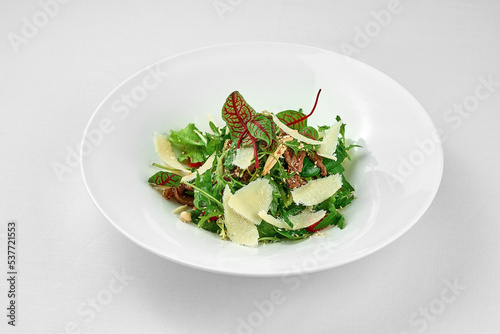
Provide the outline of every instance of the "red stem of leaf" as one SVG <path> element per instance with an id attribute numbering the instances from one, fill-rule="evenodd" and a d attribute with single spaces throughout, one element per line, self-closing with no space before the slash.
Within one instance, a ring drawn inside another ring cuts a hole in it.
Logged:
<path id="1" fill-rule="evenodd" d="M 286 124 L 286 125 L 290 127 L 290 126 L 301 122 L 305 120 L 312 115 L 314 111 L 316 108 L 319 98 L 321 91 L 321 89 L 318 90 L 320 91 L 318 91 L 314 105 L 310 113 L 309 114 L 302 117 L 291 122 Z"/>
<path id="2" fill-rule="evenodd" d="M 255 164 L 255 169 L 258 170 L 259 166 L 258 155 L 257 148 L 257 144 L 255 138 L 252 136 L 250 136 L 251 138 L 254 150 Z"/>
<path id="3" fill-rule="evenodd" d="M 248 129 L 244 129 L 246 130 L 242 132 L 238 139 L 237 146 L 238 150 L 240 148 L 242 140 L 247 133 L 248 133 Z M 249 135 L 249 136 L 253 138 L 253 137 Z"/>

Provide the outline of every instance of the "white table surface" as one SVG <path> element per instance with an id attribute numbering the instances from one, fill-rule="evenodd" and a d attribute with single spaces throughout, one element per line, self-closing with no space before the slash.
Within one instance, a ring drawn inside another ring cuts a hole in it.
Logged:
<path id="1" fill-rule="evenodd" d="M 0 305 L 0 333 L 472 333 L 500 333 L 500 220 L 498 214 L 500 118 L 500 2 L 492 0 L 394 1 L 217 0 L 83 1 L 42 0 L 38 1 L 2 1 L 0 5 Z M 193 269 L 165 260 L 135 245 L 110 225 L 88 196 L 78 164 L 62 175 L 54 172 L 54 163 L 64 164 L 69 151 L 79 148 L 84 128 L 96 107 L 112 89 L 136 72 L 161 59 L 204 46 L 241 41 L 271 41 L 299 43 L 345 53 L 387 73 L 414 94 L 446 136 L 443 143 L 445 164 L 441 186 L 431 207 L 411 230 L 387 247 L 359 261 L 330 270 L 294 278 L 250 278 L 220 275 Z M 7 324 L 7 222 L 17 221 L 17 299 L 16 328 Z M 279 302 L 268 302 L 275 293 L 282 293 Z M 359 32 L 371 28 L 368 39 Z"/>

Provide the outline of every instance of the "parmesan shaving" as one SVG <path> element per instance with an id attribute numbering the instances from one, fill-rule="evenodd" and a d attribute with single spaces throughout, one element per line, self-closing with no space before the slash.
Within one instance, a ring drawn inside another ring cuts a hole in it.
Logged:
<path id="1" fill-rule="evenodd" d="M 337 159 L 336 154 L 331 155 L 321 154 L 318 153 L 318 155 L 320 155 L 322 157 L 336 161 Z"/>
<path id="2" fill-rule="evenodd" d="M 334 195 L 342 186 L 342 179 L 340 174 L 335 174 L 327 177 L 309 181 L 306 185 L 302 186 L 291 191 L 292 197 L 295 203 L 302 204 L 308 206 L 312 206 L 320 203 Z"/>
<path id="3" fill-rule="evenodd" d="M 174 214 L 179 214 L 184 211 L 188 209 L 190 207 L 187 205 L 182 205 L 177 207 L 171 212 Z"/>
<path id="4" fill-rule="evenodd" d="M 264 211 L 259 211 L 258 214 L 260 218 L 266 222 L 279 228 L 287 229 L 291 229 L 291 227 L 283 220 L 285 219 L 280 218 L 272 217 L 274 216 L 268 214 Z"/>
<path id="5" fill-rule="evenodd" d="M 234 160 L 233 161 L 233 165 L 234 165 L 242 169 L 247 169 L 250 165 L 254 156 L 254 151 L 252 147 L 244 147 L 236 150 L 236 156 Z"/>
<path id="6" fill-rule="evenodd" d="M 327 158 L 331 159 L 336 161 L 337 159 L 335 153 L 338 142 L 338 137 L 340 132 L 340 128 L 343 122 L 339 121 L 329 128 L 324 136 L 322 143 L 317 151 L 318 155 Z"/>
<path id="7" fill-rule="evenodd" d="M 296 130 L 293 129 L 289 127 L 279 120 L 277 116 L 276 117 L 273 113 L 267 112 L 263 112 L 266 114 L 270 114 L 273 119 L 273 120 L 278 127 L 283 131 L 291 136 L 297 140 L 304 143 L 314 145 L 319 145 L 323 142 L 311 139 L 302 135 Z"/>
<path id="8" fill-rule="evenodd" d="M 177 170 L 181 171 L 184 173 L 189 173 L 189 170 L 177 160 L 177 158 L 174 153 L 171 145 L 167 137 L 163 135 L 156 133 L 154 135 L 154 140 L 155 148 L 156 152 L 164 164 L 168 167 Z"/>
<path id="9" fill-rule="evenodd" d="M 258 213 L 261 218 L 268 223 L 277 227 L 282 228 L 286 230 L 296 230 L 308 227 L 314 224 L 319 221 L 325 216 L 326 212 L 325 210 L 321 210 L 314 212 L 309 209 L 307 209 L 296 215 L 288 217 L 293 226 L 292 228 L 287 224 L 283 218 L 277 218 L 270 215 L 263 211 L 261 211 Z"/>
<path id="10" fill-rule="evenodd" d="M 195 172 L 189 174 L 182 177 L 181 181 L 184 182 L 190 181 L 195 179 L 197 174 L 202 175 L 207 171 L 211 169 L 214 161 L 215 159 L 215 151 L 204 163 L 203 165 L 198 168 Z"/>
<path id="11" fill-rule="evenodd" d="M 321 210 L 313 212 L 312 210 L 308 209 L 307 209 L 294 216 L 289 216 L 289 220 L 293 225 L 293 230 L 295 230 L 308 227 L 314 224 L 320 220 L 325 216 L 326 212 L 325 210 Z"/>
<path id="12" fill-rule="evenodd" d="M 258 214 L 259 211 L 263 211 L 267 212 L 269 210 L 272 200 L 272 187 L 267 179 L 262 178 L 251 182 L 234 193 L 229 202 L 230 207 L 239 214 L 255 224 L 260 225 L 261 219 Z"/>
<path id="13" fill-rule="evenodd" d="M 227 235 L 230 240 L 238 244 L 253 247 L 257 247 L 259 235 L 256 225 L 239 214 L 229 205 L 230 200 L 234 197 L 228 185 L 226 185 L 223 195 L 224 221 L 227 231 Z"/>

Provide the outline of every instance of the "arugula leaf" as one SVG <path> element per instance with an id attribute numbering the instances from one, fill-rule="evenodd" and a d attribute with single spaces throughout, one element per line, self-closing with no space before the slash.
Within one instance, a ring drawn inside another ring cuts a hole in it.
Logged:
<path id="1" fill-rule="evenodd" d="M 262 221 L 258 226 L 257 224 L 257 229 L 259 233 L 259 238 L 267 238 L 274 237 L 276 236 L 276 232 L 272 225 L 264 221 Z"/>
<path id="2" fill-rule="evenodd" d="M 312 152 L 317 150 L 318 146 L 319 145 L 313 145 L 301 142 L 295 139 L 282 143 L 286 146 L 292 149 L 296 155 L 300 151 Z"/>
<path id="3" fill-rule="evenodd" d="M 350 190 L 343 188 L 341 188 L 336 194 L 335 205 L 339 208 L 341 208 L 345 207 L 351 203 L 354 199 L 354 194 Z"/>
<path id="4" fill-rule="evenodd" d="M 287 239 L 294 240 L 298 240 L 306 238 L 312 235 L 315 232 L 311 232 L 304 228 L 305 229 L 293 230 L 287 230 L 275 227 L 274 227 L 276 232 L 283 236 Z"/>
<path id="5" fill-rule="evenodd" d="M 318 167 L 306 156 L 303 161 L 303 166 L 302 170 L 300 174 L 302 177 L 309 178 L 319 176 L 321 171 L 319 167 Z"/>
<path id="6" fill-rule="evenodd" d="M 267 175 L 263 177 L 268 180 L 272 188 L 272 200 L 271 202 L 269 212 L 270 210 L 271 215 L 276 216 L 279 207 L 283 205 L 282 191 L 281 193 L 280 188 L 277 184 L 271 177 L 270 175 Z"/>
<path id="7" fill-rule="evenodd" d="M 222 197 L 222 193 L 220 189 L 221 184 L 214 186 L 212 180 L 213 173 L 207 171 L 201 176 L 197 174 L 194 184 L 190 184 L 194 189 L 194 204 L 196 208 L 201 209 L 207 212 L 212 212 L 217 211 L 223 208 L 221 201 Z"/>
<path id="8" fill-rule="evenodd" d="M 213 154 L 215 152 L 221 152 L 223 148 L 225 138 L 226 137 L 222 134 L 225 133 L 218 128 L 211 122 L 210 121 L 211 126 L 211 128 L 213 124 L 212 132 L 213 130 L 214 134 L 207 134 L 206 136 L 207 140 L 206 149 L 206 155 L 209 156 Z M 222 129 L 225 130 L 225 128 Z"/>
<path id="9" fill-rule="evenodd" d="M 344 216 L 341 216 L 341 217 L 337 223 L 337 226 L 341 229 L 343 229 L 345 226 L 345 220 Z"/>
<path id="10" fill-rule="evenodd" d="M 205 146 L 206 139 L 199 136 L 200 132 L 193 123 L 189 123 L 186 127 L 178 131 L 171 130 L 169 138 L 170 142 L 174 145 L 182 146 L 186 145 L 201 146 Z"/>
<path id="11" fill-rule="evenodd" d="M 171 130 L 170 132 L 169 141 L 182 152 L 178 156 L 178 160 L 182 162 L 183 161 L 188 160 L 193 163 L 204 162 L 211 153 L 213 153 L 217 142 L 211 143 L 209 149 L 207 145 L 210 139 L 214 141 L 215 137 L 209 138 L 200 132 L 193 123 L 189 123 L 185 128 L 177 131 Z"/>
<path id="12" fill-rule="evenodd" d="M 199 190 L 200 189 L 204 191 L 210 191 L 212 185 L 211 178 L 211 173 L 207 172 L 200 176 L 198 173 L 195 180 L 195 184 Z M 210 204 L 210 198 L 206 197 L 204 192 L 195 189 L 194 194 L 194 203 L 195 207 L 202 209 L 207 209 Z"/>
<path id="13" fill-rule="evenodd" d="M 221 135 L 221 130 L 211 121 L 209 121 L 209 125 L 213 133 L 217 136 L 221 136 L 222 134 Z"/>
<path id="14" fill-rule="evenodd" d="M 181 161 L 189 160 L 189 162 L 194 163 L 204 162 L 206 160 L 206 156 L 203 154 L 204 153 L 195 147 L 197 146 L 187 145 L 184 149 L 184 151 L 178 156 L 178 160 Z"/>
<path id="15" fill-rule="evenodd" d="M 344 188 L 350 191 L 354 191 L 355 190 L 353 186 L 346 180 L 344 175 L 340 175 L 342 176 L 343 189 Z"/>
<path id="16" fill-rule="evenodd" d="M 227 150 L 227 155 L 223 161 L 223 165 L 228 169 L 232 169 L 235 167 L 233 163 L 236 156 L 237 150 L 235 147 Z"/>
<path id="17" fill-rule="evenodd" d="M 210 232 L 217 233 L 220 231 L 220 228 L 216 221 L 217 220 L 210 220 L 210 217 L 202 217 L 198 223 L 198 227 L 208 231 Z"/>
<path id="18" fill-rule="evenodd" d="M 202 214 L 198 215 L 199 219 L 197 223 L 198 227 L 209 231 L 218 233 L 221 229 L 221 228 L 217 221 L 219 217 L 223 215 L 223 211 L 221 210 L 212 211 L 210 212 L 205 210 L 200 213 Z"/>
<path id="19" fill-rule="evenodd" d="M 341 165 L 344 159 L 344 153 L 341 149 L 337 149 L 335 154 L 337 158 L 337 160 L 322 157 L 322 162 L 324 166 L 325 166 L 329 175 L 334 174 L 336 174 L 339 169 L 342 171 L 345 169 Z"/>
<path id="20" fill-rule="evenodd" d="M 298 214 L 302 212 L 305 208 L 305 206 L 297 204 L 292 202 L 286 209 L 282 207 L 281 206 L 280 215 L 289 226 L 293 228 L 293 225 L 289 218 L 289 216 L 293 216 Z"/>
<path id="21" fill-rule="evenodd" d="M 327 131 L 329 128 L 330 130 L 330 126 L 326 125 L 321 125 L 323 126 L 318 126 L 318 132 L 322 132 L 323 133 Z"/>
<path id="22" fill-rule="evenodd" d="M 343 217 L 338 211 L 334 210 L 334 211 L 328 213 L 317 225 L 312 228 L 313 231 L 316 231 L 326 227 L 330 225 L 334 226 L 338 224 L 338 223 Z"/>

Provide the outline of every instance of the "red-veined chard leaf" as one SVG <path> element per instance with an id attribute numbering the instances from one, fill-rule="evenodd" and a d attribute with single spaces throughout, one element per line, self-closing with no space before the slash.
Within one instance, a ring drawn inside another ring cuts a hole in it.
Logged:
<path id="1" fill-rule="evenodd" d="M 228 96 L 222 110 L 222 117 L 227 124 L 232 138 L 238 140 L 238 146 L 253 145 L 255 140 L 250 134 L 247 125 L 251 121 L 258 115 L 251 106 L 247 104 L 242 95 L 237 90 Z"/>
<path id="2" fill-rule="evenodd" d="M 148 182 L 157 185 L 172 187 L 178 187 L 181 182 L 182 177 L 176 174 L 168 172 L 163 171 L 159 171 L 148 179 Z"/>
<path id="3" fill-rule="evenodd" d="M 273 124 L 271 120 L 267 117 L 263 115 L 259 114 L 250 121 L 247 125 L 248 131 L 250 135 L 257 139 L 263 140 L 266 144 L 266 146 L 271 144 L 275 136 Z"/>
<path id="4" fill-rule="evenodd" d="M 307 126 L 307 116 L 300 111 L 290 110 L 286 110 L 277 114 L 278 119 L 291 128 L 296 130 L 300 132 L 301 130 Z"/>
<path id="5" fill-rule="evenodd" d="M 254 150 L 255 162 L 255 166 L 258 170 L 259 165 L 257 147 L 257 141 L 262 140 L 267 148 L 272 146 L 275 140 L 275 133 L 273 124 L 269 118 L 261 114 L 256 113 L 254 109 L 247 103 L 239 92 L 235 91 L 229 95 L 222 109 L 222 117 L 226 123 L 230 131 L 231 136 L 233 140 L 237 140 L 237 147 L 253 145 Z"/>
<path id="6" fill-rule="evenodd" d="M 308 126 L 299 131 L 301 134 L 314 140 L 318 140 L 319 139 L 319 135 L 317 130 L 314 128 L 310 126 Z"/>
<path id="7" fill-rule="evenodd" d="M 320 92 L 321 94 L 321 89 L 319 89 L 316 98 L 314 105 L 310 113 L 306 115 L 303 114 L 300 116 L 296 114 L 290 115 L 286 115 L 287 117 L 291 117 L 294 119 L 287 120 L 283 122 L 287 125 L 287 126 L 297 130 L 300 131 L 300 127 L 304 127 L 308 125 L 304 122 L 308 119 L 307 118 L 311 116 L 316 108 L 319 98 Z M 298 113 L 300 112 L 296 112 L 294 113 Z M 284 111 L 287 112 L 289 111 Z"/>

